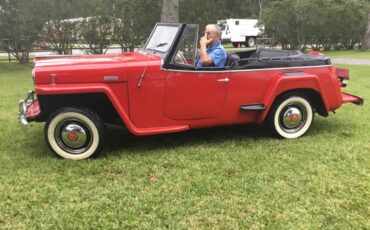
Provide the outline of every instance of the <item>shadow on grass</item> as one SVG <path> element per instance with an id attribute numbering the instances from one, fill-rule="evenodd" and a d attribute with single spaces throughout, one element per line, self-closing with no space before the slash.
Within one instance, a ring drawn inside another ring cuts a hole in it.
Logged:
<path id="1" fill-rule="evenodd" d="M 139 137 L 133 135 L 125 128 L 117 126 L 108 126 L 105 146 L 104 151 L 104 155 L 129 154 L 137 154 L 154 150 L 158 151 L 168 149 L 174 149 L 182 147 L 190 147 L 200 145 L 218 144 L 229 141 L 239 141 L 246 140 L 251 141 L 268 138 L 273 138 L 265 125 L 248 124 L 248 125 L 225 126 L 190 130 L 185 132 L 165 134 L 146 136 Z"/>
<path id="2" fill-rule="evenodd" d="M 102 153 L 98 158 L 106 156 L 122 156 L 128 154 L 149 154 L 154 151 L 159 151 L 174 150 L 185 147 L 186 148 L 211 145 L 225 147 L 227 142 L 234 142 L 242 144 L 257 142 L 260 144 L 267 140 L 279 140 L 279 138 L 272 135 L 266 124 L 259 125 L 255 124 L 246 124 L 242 125 L 225 126 L 208 128 L 196 129 L 184 132 L 146 136 L 134 136 L 125 127 L 108 125 L 106 134 L 106 141 Z M 320 136 L 324 137 L 334 133 L 341 136 L 348 136 L 347 131 L 343 133 L 343 126 L 348 126 L 349 124 L 343 124 L 340 120 L 327 118 L 320 118 L 316 117 L 307 135 L 316 137 Z M 39 158 L 54 158 L 56 155 L 48 148 L 43 136 L 43 127 L 37 127 L 32 133 L 33 138 L 26 138 L 28 149 L 33 149 L 27 153 Z"/>
<path id="3" fill-rule="evenodd" d="M 258 144 L 265 144 L 266 140 L 279 140 L 280 138 L 271 134 L 269 127 L 265 124 L 260 125 L 254 124 L 246 124 L 242 125 L 226 126 L 190 130 L 185 132 L 138 137 L 133 135 L 125 128 L 117 126 L 108 126 L 106 144 L 102 155 L 111 156 L 129 154 L 150 154 L 151 151 L 165 151 L 169 149 L 186 148 L 211 145 L 219 146 L 222 148 L 227 147 L 227 142 L 234 142 L 242 144 L 258 142 Z M 333 135 L 341 137 L 350 137 L 354 135 L 352 131 L 357 129 L 355 122 L 349 123 L 343 123 L 341 119 L 333 117 L 331 118 L 323 118 L 316 115 L 314 122 L 302 141 L 306 137 L 310 139 L 323 138 L 331 138 Z"/>

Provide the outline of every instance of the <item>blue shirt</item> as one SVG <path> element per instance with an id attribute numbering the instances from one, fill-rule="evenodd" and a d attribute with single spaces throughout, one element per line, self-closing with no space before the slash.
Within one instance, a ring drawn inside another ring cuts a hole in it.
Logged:
<path id="1" fill-rule="evenodd" d="M 209 55 L 212 59 L 214 66 L 218 67 L 222 67 L 226 65 L 225 64 L 227 56 L 226 52 L 221 44 L 221 40 L 214 45 L 206 50 L 208 57 Z M 199 58 L 196 64 L 196 67 L 208 67 L 202 65 L 200 58 Z M 213 66 L 212 64 L 211 66 Z"/>

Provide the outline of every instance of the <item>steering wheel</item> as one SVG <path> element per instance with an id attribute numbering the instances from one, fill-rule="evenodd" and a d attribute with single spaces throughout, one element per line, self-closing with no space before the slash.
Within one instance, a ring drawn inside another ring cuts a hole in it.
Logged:
<path id="1" fill-rule="evenodd" d="M 178 53 L 177 53 L 174 61 L 176 62 L 174 63 L 181 64 L 188 64 L 188 63 L 182 52 L 183 51 L 178 51 Z"/>

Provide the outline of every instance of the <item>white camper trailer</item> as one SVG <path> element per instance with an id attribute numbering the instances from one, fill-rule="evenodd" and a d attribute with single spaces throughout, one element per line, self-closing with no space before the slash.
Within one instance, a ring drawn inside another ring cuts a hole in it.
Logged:
<path id="1" fill-rule="evenodd" d="M 261 30 L 257 27 L 258 19 L 227 19 L 225 20 L 219 20 L 218 23 L 222 29 L 222 39 L 228 41 L 232 43 L 234 47 L 241 47 L 243 44 L 247 47 L 255 46 L 256 42 L 256 38 L 261 34 Z"/>

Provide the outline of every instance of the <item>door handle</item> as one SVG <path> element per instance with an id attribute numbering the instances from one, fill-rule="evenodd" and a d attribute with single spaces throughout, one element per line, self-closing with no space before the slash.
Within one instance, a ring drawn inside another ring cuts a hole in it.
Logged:
<path id="1" fill-rule="evenodd" d="M 219 82 L 222 82 L 227 83 L 231 80 L 227 77 L 225 78 L 216 80 Z"/>

